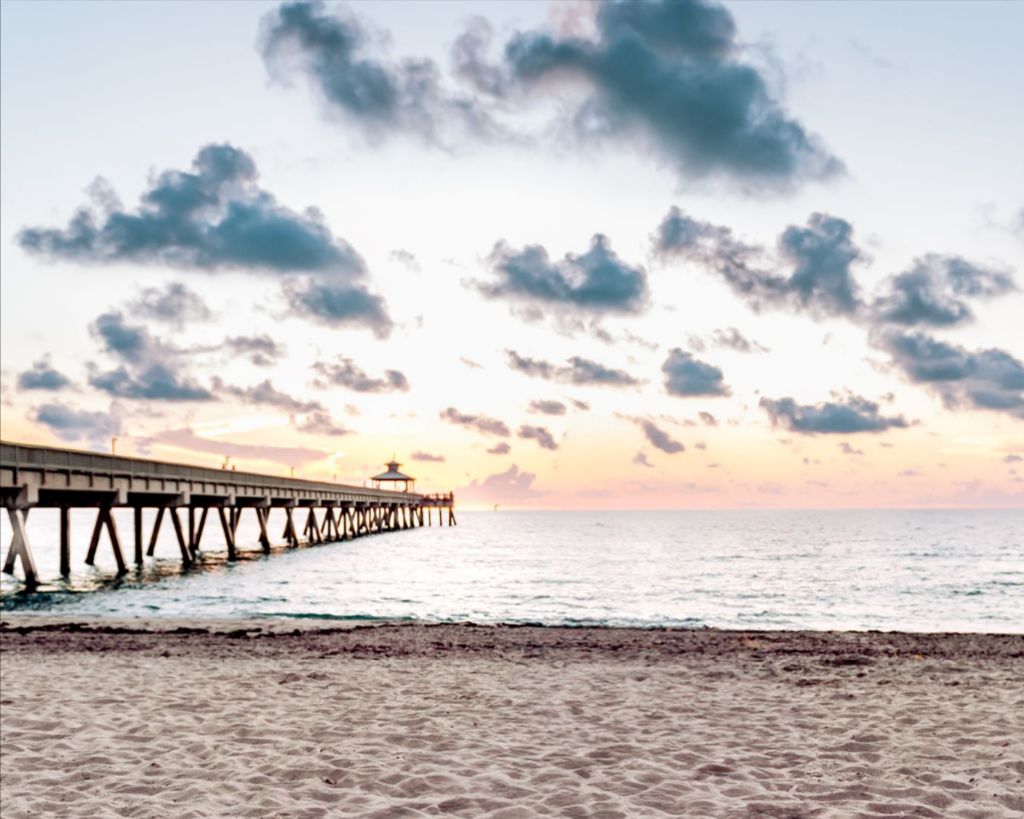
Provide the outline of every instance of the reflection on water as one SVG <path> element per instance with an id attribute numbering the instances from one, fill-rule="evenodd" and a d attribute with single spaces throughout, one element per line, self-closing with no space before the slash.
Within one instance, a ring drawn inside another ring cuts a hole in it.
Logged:
<path id="1" fill-rule="evenodd" d="M 57 518 L 53 510 L 35 510 L 29 518 L 29 534 L 45 586 L 29 595 L 5 575 L 0 608 L 108 616 L 375 618 L 780 628 L 866 628 L 934 631 L 1024 631 L 1024 511 L 803 511 L 616 513 L 461 512 L 458 527 L 416 529 L 297 550 L 277 547 L 269 558 L 258 549 L 256 517 L 240 522 L 239 543 L 249 545 L 236 562 L 228 562 L 218 527 L 207 527 L 201 558 L 194 567 L 183 570 L 172 531 L 162 531 L 156 557 L 118 579 L 107 543 L 101 543 L 96 569 L 82 565 L 94 513 L 76 510 L 73 517 L 72 577 L 63 582 L 57 575 Z M 130 512 L 117 519 L 122 536 L 131 532 Z M 283 527 L 283 516 L 271 520 L 274 535 Z M 5 519 L 0 537 L 10 537 Z"/>

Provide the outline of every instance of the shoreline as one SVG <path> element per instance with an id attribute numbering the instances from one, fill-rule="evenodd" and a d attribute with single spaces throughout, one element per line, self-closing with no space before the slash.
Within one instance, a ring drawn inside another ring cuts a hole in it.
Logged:
<path id="1" fill-rule="evenodd" d="M 118 620 L 7 615 L 0 618 L 0 788 L 6 816 L 136 816 L 411 817 L 445 815 L 502 819 L 537 816 L 849 817 L 853 816 L 1000 817 L 1024 813 L 1024 635 L 912 634 L 897 632 L 799 632 L 459 624 L 332 624 L 254 620 Z"/>

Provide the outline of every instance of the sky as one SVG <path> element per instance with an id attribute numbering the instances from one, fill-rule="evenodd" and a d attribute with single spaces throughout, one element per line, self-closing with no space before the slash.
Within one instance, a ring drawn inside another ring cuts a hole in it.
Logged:
<path id="1" fill-rule="evenodd" d="M 460 506 L 565 509 L 1024 507 L 1024 106 L 1020 105 L 1024 3 L 564 2 L 235 3 L 231 2 L 3 2 L 0 11 L 0 435 L 11 440 L 361 484 L 394 455 L 424 490 L 454 490 Z"/>

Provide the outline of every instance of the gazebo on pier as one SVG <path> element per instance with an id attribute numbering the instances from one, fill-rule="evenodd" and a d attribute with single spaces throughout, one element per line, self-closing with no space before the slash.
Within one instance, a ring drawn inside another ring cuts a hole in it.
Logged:
<path id="1" fill-rule="evenodd" d="M 416 479 L 403 473 L 398 469 L 403 465 L 395 461 L 386 463 L 388 470 L 371 478 L 374 489 L 387 489 L 398 490 L 398 483 L 402 483 L 402 487 L 401 491 L 406 492 L 414 491 L 415 481 Z"/>

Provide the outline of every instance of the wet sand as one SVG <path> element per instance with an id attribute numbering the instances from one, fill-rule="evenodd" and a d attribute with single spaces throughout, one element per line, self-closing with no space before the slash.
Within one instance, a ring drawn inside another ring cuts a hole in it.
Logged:
<path id="1" fill-rule="evenodd" d="M 1024 636 L 561 628 L 455 625 L 397 625 L 329 629 L 276 622 L 144 623 L 70 622 L 29 616 L 4 616 L 0 636 L 0 798 L 4 818 L 39 816 L 223 817 L 228 816 L 318 817 L 325 816 L 853 817 L 858 816 L 997 817 L 1024 815 Z"/>

